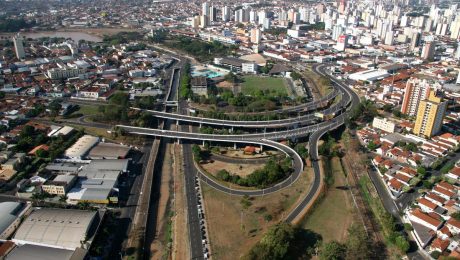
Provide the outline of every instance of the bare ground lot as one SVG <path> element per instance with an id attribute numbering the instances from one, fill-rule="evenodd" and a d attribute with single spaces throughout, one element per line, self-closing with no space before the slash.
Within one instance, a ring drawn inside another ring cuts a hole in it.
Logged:
<path id="1" fill-rule="evenodd" d="M 254 171 L 258 169 L 264 168 L 264 164 L 259 164 L 255 163 L 251 164 L 239 164 L 229 163 L 217 160 L 214 160 L 214 162 L 201 164 L 201 167 L 209 173 L 215 176 L 217 172 L 223 169 L 227 170 L 230 174 L 235 175 L 237 175 L 241 177 L 245 177 L 250 174 Z"/>
<path id="2" fill-rule="evenodd" d="M 334 176 L 334 184 L 330 187 L 328 189 L 323 198 L 316 207 L 312 209 L 311 213 L 305 217 L 304 221 L 301 224 L 302 227 L 312 230 L 322 236 L 324 243 L 333 240 L 342 242 L 346 239 L 347 229 L 353 222 L 356 215 L 350 192 L 346 187 L 347 185 L 346 179 L 339 158 L 332 158 L 332 169 Z"/>
<path id="3" fill-rule="evenodd" d="M 167 144 L 166 147 L 164 159 L 164 163 L 162 168 L 160 196 L 157 215 L 157 232 L 154 240 L 151 246 L 151 259 L 168 259 L 167 255 L 165 255 L 167 251 L 168 238 L 167 229 L 169 214 L 168 214 L 170 203 L 171 183 L 173 176 L 172 174 L 173 170 L 173 158 L 171 153 L 172 149 L 171 144 Z"/>
<path id="4" fill-rule="evenodd" d="M 312 168 L 307 168 L 298 181 L 291 186 L 274 194 L 258 197 L 250 198 L 251 204 L 246 210 L 241 203 L 242 197 L 238 196 L 233 196 L 217 191 L 203 183 L 202 189 L 205 207 L 205 214 L 208 225 L 211 249 L 214 259 L 237 259 L 246 254 L 249 250 L 261 237 L 267 228 L 283 219 L 287 214 L 297 203 L 301 195 L 303 195 L 308 191 L 312 181 L 313 173 Z"/>
<path id="5" fill-rule="evenodd" d="M 174 234 L 173 246 L 172 259 L 187 259 L 189 255 L 188 247 L 189 243 L 188 238 L 186 200 L 185 194 L 184 173 L 181 162 L 182 162 L 182 158 L 181 149 L 180 145 L 174 144 L 174 173 L 175 183 L 174 188 L 175 198 L 174 209 L 175 213 L 173 230 Z"/>

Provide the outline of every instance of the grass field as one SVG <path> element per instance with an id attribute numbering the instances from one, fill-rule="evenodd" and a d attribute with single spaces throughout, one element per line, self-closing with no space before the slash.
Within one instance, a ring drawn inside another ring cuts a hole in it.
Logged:
<path id="1" fill-rule="evenodd" d="M 347 230 L 353 221 L 354 217 L 354 209 L 350 192 L 350 191 L 343 188 L 346 186 L 346 178 L 343 172 L 342 167 L 338 158 L 333 158 L 331 162 L 334 176 L 334 184 L 329 188 L 324 196 L 325 196 L 313 210 L 311 214 L 306 217 L 301 225 L 305 228 L 320 234 L 325 242 L 335 240 L 343 242 L 346 237 Z"/>
<path id="2" fill-rule="evenodd" d="M 248 76 L 243 77 L 243 81 L 241 90 L 243 94 L 248 95 L 252 95 L 258 90 L 263 90 L 261 91 L 267 90 L 275 92 L 279 95 L 287 95 L 287 91 L 286 86 L 282 78 L 264 77 Z"/>
<path id="3" fill-rule="evenodd" d="M 203 197 L 205 205 L 205 212 L 208 228 L 208 233 L 210 238 L 211 250 L 214 259 L 238 259 L 246 254 L 255 243 L 259 241 L 261 237 L 269 227 L 283 219 L 296 203 L 301 195 L 307 192 L 311 184 L 313 173 L 311 168 L 306 168 L 306 172 L 302 174 L 299 180 L 290 187 L 279 192 L 261 197 L 254 197 L 250 199 L 251 204 L 246 210 L 241 203 L 242 197 L 238 196 L 233 196 L 217 191 L 203 183 L 202 185 Z"/>
<path id="4" fill-rule="evenodd" d="M 80 113 L 84 115 L 95 115 L 99 113 L 98 108 L 98 106 L 92 105 L 79 105 L 80 107 L 75 113 Z"/>

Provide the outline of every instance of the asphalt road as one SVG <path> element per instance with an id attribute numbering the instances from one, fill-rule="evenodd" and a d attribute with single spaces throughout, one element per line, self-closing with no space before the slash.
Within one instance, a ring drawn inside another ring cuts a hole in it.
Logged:
<path id="1" fill-rule="evenodd" d="M 312 113 L 316 111 L 326 116 L 333 116 L 342 110 L 347 105 L 348 99 L 342 99 L 340 102 L 322 110 L 317 109 L 327 106 L 331 102 L 332 102 L 337 95 L 341 95 L 341 92 L 334 88 L 335 95 L 330 95 L 326 97 L 330 99 L 325 100 L 320 103 L 312 105 L 311 113 L 304 115 L 300 115 L 297 117 L 292 117 L 284 119 L 272 120 L 251 121 L 233 120 L 227 120 L 207 118 L 192 116 L 181 114 L 170 113 L 158 111 L 133 108 L 135 110 L 142 110 L 150 113 L 156 117 L 177 120 L 187 122 L 191 122 L 199 124 L 215 125 L 233 127 L 258 128 L 277 128 L 293 126 L 302 126 L 311 124 L 320 119 Z M 288 108 L 282 111 L 285 112 L 290 110 Z"/>

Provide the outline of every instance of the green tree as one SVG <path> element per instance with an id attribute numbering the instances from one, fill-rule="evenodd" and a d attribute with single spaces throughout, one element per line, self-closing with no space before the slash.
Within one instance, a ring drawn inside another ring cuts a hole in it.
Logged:
<path id="1" fill-rule="evenodd" d="M 36 151 L 36 155 L 41 158 L 45 158 L 49 156 L 49 152 L 48 151 L 43 149 L 40 149 Z"/>
<path id="2" fill-rule="evenodd" d="M 251 199 L 248 195 L 245 195 L 240 201 L 240 203 L 244 209 L 248 209 L 252 204 Z"/>
<path id="3" fill-rule="evenodd" d="M 378 148 L 378 144 L 377 146 L 372 140 L 368 143 L 367 148 L 372 151 L 373 151 Z"/>
<path id="4" fill-rule="evenodd" d="M 238 82 L 239 79 L 237 75 L 236 75 L 232 72 L 229 73 L 224 76 L 224 79 L 229 82 L 234 83 Z"/>
<path id="5" fill-rule="evenodd" d="M 162 43 L 164 42 L 166 38 L 168 33 L 167 30 L 163 29 L 153 30 L 153 35 L 149 38 L 152 42 L 157 43 Z"/>
<path id="6" fill-rule="evenodd" d="M 62 106 L 59 101 L 55 100 L 53 100 L 49 105 L 48 107 L 50 111 L 51 115 L 52 116 L 54 117 L 58 115 L 60 110 L 61 110 Z"/>
<path id="7" fill-rule="evenodd" d="M 301 76 L 298 72 L 294 71 L 290 73 L 290 75 L 292 79 L 296 81 L 297 80 L 301 79 Z"/>
<path id="8" fill-rule="evenodd" d="M 384 111 L 389 113 L 392 112 L 393 108 L 393 106 L 389 104 L 385 104 L 382 108 Z"/>
<path id="9" fill-rule="evenodd" d="M 417 173 L 423 178 L 426 174 L 427 173 L 425 168 L 421 166 L 417 168 Z"/>
<path id="10" fill-rule="evenodd" d="M 192 151 L 194 158 L 196 162 L 200 162 L 203 158 L 202 157 L 202 153 L 201 148 L 197 145 L 196 144 L 192 146 Z"/>
<path id="11" fill-rule="evenodd" d="M 261 241 L 254 246 L 250 251 L 248 255 L 247 259 L 265 259 L 278 260 L 285 259 L 288 253 L 290 247 L 295 237 L 295 229 L 289 224 L 284 222 L 276 225 L 270 228 L 266 234 L 262 237 Z"/>
<path id="12" fill-rule="evenodd" d="M 332 242 L 325 243 L 320 250 L 319 254 L 319 258 L 322 260 L 340 260 L 345 259 L 346 251 L 346 246 L 336 241 L 330 241 Z"/>
<path id="13" fill-rule="evenodd" d="M 460 212 L 453 212 L 455 213 L 451 214 L 451 218 L 452 217 L 455 219 L 460 221 Z"/>
<path id="14" fill-rule="evenodd" d="M 401 252 L 405 253 L 410 249 L 410 245 L 406 237 L 405 237 L 401 235 L 397 237 L 396 236 L 395 244 Z"/>
<path id="15" fill-rule="evenodd" d="M 295 149 L 296 152 L 303 158 L 309 157 L 308 156 L 308 149 L 304 146 L 306 145 L 301 144 L 297 144 L 294 149 Z"/>

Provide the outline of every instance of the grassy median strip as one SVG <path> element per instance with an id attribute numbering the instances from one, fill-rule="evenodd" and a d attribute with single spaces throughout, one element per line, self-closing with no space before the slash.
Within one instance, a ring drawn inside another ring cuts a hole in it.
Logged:
<path id="1" fill-rule="evenodd" d="M 351 196 L 346 183 L 346 178 L 340 162 L 340 158 L 332 157 L 329 162 L 322 164 L 326 171 L 330 171 L 328 180 L 329 184 L 321 199 L 315 206 L 311 213 L 307 215 L 301 225 L 303 228 L 311 230 L 321 235 L 324 242 L 328 242 L 334 240 L 341 242 L 345 242 L 348 227 L 353 223 L 354 215 L 354 209 Z"/>

